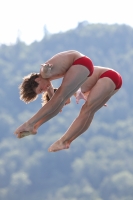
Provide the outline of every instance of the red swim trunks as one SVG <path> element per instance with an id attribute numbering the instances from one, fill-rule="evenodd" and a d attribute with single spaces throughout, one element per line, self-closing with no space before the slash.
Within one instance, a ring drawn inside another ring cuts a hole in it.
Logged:
<path id="1" fill-rule="evenodd" d="M 72 65 L 82 65 L 86 67 L 89 71 L 90 73 L 88 77 L 91 76 L 94 70 L 94 67 L 92 62 L 91 59 L 85 56 L 84 56 L 82 57 L 81 57 L 74 61 Z"/>
<path id="2" fill-rule="evenodd" d="M 121 75 L 117 72 L 113 70 L 109 70 L 105 72 L 100 76 L 100 78 L 107 77 L 111 79 L 115 84 L 116 86 L 115 90 L 120 89 L 122 85 L 122 79 Z"/>

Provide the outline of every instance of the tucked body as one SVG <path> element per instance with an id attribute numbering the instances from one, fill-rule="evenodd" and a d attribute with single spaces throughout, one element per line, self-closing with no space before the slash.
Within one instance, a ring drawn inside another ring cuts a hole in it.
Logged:
<path id="1" fill-rule="evenodd" d="M 43 123 L 49 120 L 58 114 L 64 105 L 66 100 L 74 94 L 81 86 L 86 80 L 88 77 L 92 75 L 94 68 L 93 64 L 90 58 L 77 51 L 73 50 L 69 50 L 71 51 L 67 51 L 59 53 L 55 55 L 43 64 L 42 64 L 40 69 L 40 73 L 33 73 L 25 77 L 22 83 L 19 88 L 20 88 L 20 97 L 24 102 L 28 103 L 36 99 L 37 95 L 48 90 L 52 90 L 51 82 L 50 81 L 63 77 L 63 80 L 58 90 L 51 100 L 47 105 L 48 106 L 43 106 L 34 116 L 18 128 L 15 132 L 21 139 L 21 133 L 24 131 L 28 131 L 34 134 L 35 133 L 37 132 L 37 127 Z"/>

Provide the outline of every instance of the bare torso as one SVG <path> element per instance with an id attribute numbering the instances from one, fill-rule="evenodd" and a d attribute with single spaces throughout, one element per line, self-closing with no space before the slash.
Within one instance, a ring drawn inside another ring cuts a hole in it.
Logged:
<path id="1" fill-rule="evenodd" d="M 53 65 L 52 69 L 51 67 L 51 72 L 48 74 L 46 74 L 46 78 L 49 78 L 51 80 L 57 79 L 63 77 L 67 71 L 72 65 L 75 60 L 85 55 L 83 55 L 83 54 L 77 51 L 71 50 L 69 51 L 65 51 L 57 54 L 50 59 L 45 62 L 46 65 L 48 63 Z"/>

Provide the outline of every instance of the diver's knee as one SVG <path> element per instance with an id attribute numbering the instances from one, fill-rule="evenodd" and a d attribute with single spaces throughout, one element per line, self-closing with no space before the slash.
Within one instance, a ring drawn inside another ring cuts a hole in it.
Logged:
<path id="1" fill-rule="evenodd" d="M 82 115 L 87 117 L 90 116 L 88 117 L 93 116 L 94 116 L 95 112 L 95 107 L 94 109 L 93 105 L 85 103 L 82 108 L 81 113 Z"/>

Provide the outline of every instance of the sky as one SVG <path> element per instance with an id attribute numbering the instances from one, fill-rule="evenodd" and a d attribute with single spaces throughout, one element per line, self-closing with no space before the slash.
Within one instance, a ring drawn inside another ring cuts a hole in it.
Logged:
<path id="1" fill-rule="evenodd" d="M 30 44 L 35 41 L 39 41 L 43 38 L 44 34 L 44 26 L 51 34 L 65 31 L 76 28 L 79 22 L 88 21 L 88 23 L 100 23 L 115 24 L 113 23 L 122 24 L 126 24 L 133 27 L 133 10 L 132 3 L 133 5 L 133 0 L 0 0 L 0 44 L 5 44 L 10 45 L 16 43 L 18 37 L 22 42 L 23 40 L 26 44 Z"/>

